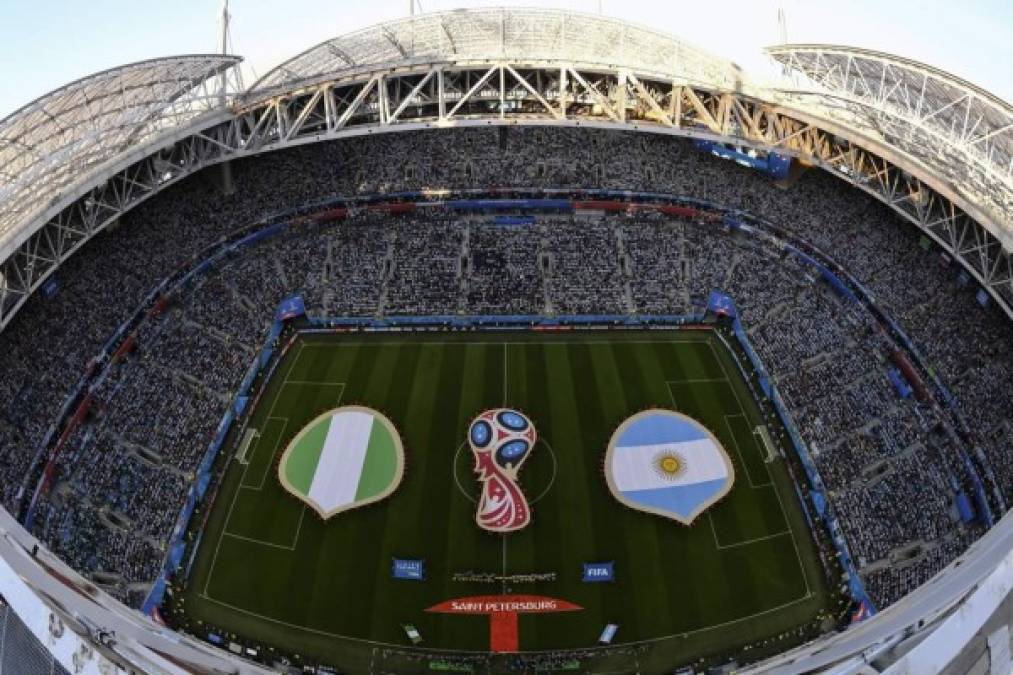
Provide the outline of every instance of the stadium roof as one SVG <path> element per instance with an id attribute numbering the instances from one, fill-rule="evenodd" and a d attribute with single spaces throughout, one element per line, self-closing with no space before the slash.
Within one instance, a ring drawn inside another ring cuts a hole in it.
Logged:
<path id="1" fill-rule="evenodd" d="M 732 86 L 742 83 L 743 73 L 734 63 L 677 39 L 670 34 L 609 17 L 560 10 L 491 8 L 462 10 L 419 15 L 376 25 L 325 41 L 289 59 L 266 74 L 249 89 L 248 96 L 256 98 L 282 88 L 287 90 L 347 71 L 360 71 L 370 66 L 478 60 L 483 61 L 500 58 L 533 62 L 566 61 L 610 67 L 628 67 L 642 73 L 656 73 L 682 82 Z"/>
<path id="2" fill-rule="evenodd" d="M 1013 252 L 1013 115 L 1009 104 L 963 80 L 923 64 L 879 52 L 829 45 L 786 45 L 767 49 L 795 77 L 769 81 L 752 78 L 730 61 L 663 32 L 610 17 L 556 10 L 490 8 L 425 14 L 379 24 L 322 42 L 278 65 L 247 90 L 235 78 L 240 57 L 221 55 L 173 56 L 126 65 L 83 78 L 46 95 L 0 121 L 0 265 L 10 261 L 17 249 L 27 254 L 20 286 L 38 284 L 40 273 L 28 261 L 59 263 L 73 242 L 50 246 L 61 252 L 29 251 L 32 236 L 51 222 L 63 237 L 62 220 L 105 221 L 132 200 L 115 191 L 107 204 L 84 193 L 100 189 L 144 154 L 153 176 L 167 178 L 141 186 L 148 195 L 202 162 L 176 157 L 171 167 L 159 154 L 182 136 L 218 145 L 221 158 L 246 152 L 246 142 L 260 134 L 280 139 L 273 148 L 294 141 L 293 130 L 312 116 L 346 105 L 329 130 L 341 129 L 369 93 L 368 86 L 347 102 L 321 90 L 427 70 L 460 104 L 487 82 L 490 64 L 507 64 L 533 70 L 596 73 L 625 82 L 627 75 L 660 83 L 749 98 L 764 109 L 789 115 L 807 125 L 787 138 L 818 128 L 842 140 L 841 148 L 864 147 L 885 161 L 874 177 L 884 181 L 887 161 L 931 189 L 908 194 L 884 183 L 879 188 L 888 203 L 925 215 L 924 227 L 956 222 L 937 215 L 935 206 L 966 214 L 993 236 L 971 240 L 954 233 L 949 244 L 961 256 L 969 251 L 986 256 L 975 269 L 991 283 L 998 259 L 989 258 L 997 240 L 1001 253 Z M 736 136 L 742 105 L 709 112 L 693 93 L 692 109 L 710 118 L 709 131 Z M 486 69 L 487 76 L 459 92 L 461 81 L 444 84 L 442 73 Z M 286 118 L 288 108 L 257 116 L 258 107 L 286 106 L 305 93 L 310 101 L 297 117 Z M 387 129 L 428 80 L 423 78 L 386 122 Z M 237 125 L 221 138 L 210 139 L 205 132 L 223 122 Z M 0 276 L 0 291 L 13 288 L 8 277 Z M 88 238 L 93 232 L 90 225 L 76 233 Z M 637 91 L 637 95 L 651 99 L 653 91 Z M 137 177 L 125 177 L 130 185 L 139 185 Z"/>
<path id="3" fill-rule="evenodd" d="M 34 218 L 106 162 L 164 130 L 223 103 L 201 87 L 210 79 L 237 64 L 240 57 L 217 55 L 186 55 L 153 59 L 122 66 L 88 76 L 57 89 L 24 106 L 0 122 L 0 248 L 4 248 Z"/>
<path id="4" fill-rule="evenodd" d="M 780 88 L 776 94 L 825 118 L 836 121 L 894 147 L 927 167 L 967 201 L 983 207 L 995 227 L 993 231 L 1008 250 L 1013 250 L 1013 106 L 965 80 L 925 64 L 886 53 L 844 46 L 802 44 L 771 47 L 766 50 L 773 58 L 798 76 L 793 85 Z"/>

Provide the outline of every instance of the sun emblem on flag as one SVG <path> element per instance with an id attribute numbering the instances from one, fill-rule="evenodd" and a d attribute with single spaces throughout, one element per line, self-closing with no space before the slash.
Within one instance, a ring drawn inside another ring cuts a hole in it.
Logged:
<path id="1" fill-rule="evenodd" d="M 654 465 L 656 473 L 661 477 L 667 479 L 674 479 L 684 472 L 685 466 L 685 460 L 678 454 L 672 451 L 664 451 L 655 456 Z"/>

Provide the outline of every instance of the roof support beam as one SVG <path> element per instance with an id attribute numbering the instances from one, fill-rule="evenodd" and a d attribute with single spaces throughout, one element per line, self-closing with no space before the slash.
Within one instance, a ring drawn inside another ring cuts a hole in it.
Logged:
<path id="1" fill-rule="evenodd" d="M 550 104 L 548 102 L 541 93 L 540 93 L 523 77 L 509 64 L 505 64 L 505 69 L 514 79 L 518 83 L 532 95 L 542 106 L 548 113 L 557 119 L 562 119 L 562 114 Z"/>
<path id="2" fill-rule="evenodd" d="M 581 86 L 583 92 L 589 95 L 608 117 L 614 121 L 619 122 L 621 119 L 620 114 L 614 109 L 612 105 L 594 86 L 590 85 L 582 75 L 576 70 L 568 66 L 567 71 L 572 78 Z"/>
<path id="3" fill-rule="evenodd" d="M 435 68 L 429 70 L 421 80 L 412 89 L 408 95 L 403 97 L 400 103 L 390 115 L 387 122 L 392 123 L 396 122 L 401 114 L 405 109 L 419 94 L 423 89 L 433 78 L 436 74 L 437 70 Z"/>
<path id="4" fill-rule="evenodd" d="M 167 186 L 208 165 L 233 158 L 328 139 L 400 129 L 423 129 L 442 125 L 533 124 L 569 126 L 591 122 L 600 127 L 697 137 L 711 137 L 741 146 L 793 155 L 826 169 L 887 204 L 960 261 L 1010 315 L 1013 298 L 1009 256 L 987 222 L 972 220 L 966 205 L 914 165 L 899 165 L 897 157 L 871 151 L 863 138 L 788 107 L 722 89 L 697 86 L 629 71 L 558 62 L 534 65 L 529 61 L 494 59 L 477 71 L 473 65 L 424 64 L 392 73 L 389 69 L 348 74 L 290 92 L 283 92 L 175 138 L 171 143 L 153 142 L 144 160 L 125 163 L 78 195 L 53 208 L 34 236 L 22 242 L 0 267 L 0 327 L 6 325 L 23 301 L 51 271 L 108 223 Z M 978 117 L 970 117 L 967 127 L 968 145 L 983 144 L 1005 137 L 1013 123 L 980 131 Z M 884 84 L 894 97 L 900 93 L 889 70 Z M 848 62 L 843 78 L 850 78 L 862 72 Z M 839 80 L 842 62 L 829 65 Z M 909 105 L 918 106 L 912 87 Z M 483 105 L 465 107 L 479 100 Z"/>
<path id="5" fill-rule="evenodd" d="M 920 162 L 928 171 L 967 194 L 979 219 L 1001 225 L 996 234 L 1007 248 L 1013 248 L 1013 148 L 1013 106 L 966 81 L 936 68 L 891 54 L 837 45 L 784 45 L 766 49 L 772 57 L 797 74 L 798 85 L 780 90 L 788 104 L 805 107 L 814 113 L 854 129 L 858 133 L 881 140 Z M 843 65 L 845 74 L 843 81 L 836 78 Z"/>
<path id="6" fill-rule="evenodd" d="M 501 68 L 499 64 L 495 64 L 489 68 L 461 98 L 446 116 L 446 120 L 452 118 L 464 104 L 468 102 L 475 94 L 479 90 L 486 85 L 489 81 Z"/>

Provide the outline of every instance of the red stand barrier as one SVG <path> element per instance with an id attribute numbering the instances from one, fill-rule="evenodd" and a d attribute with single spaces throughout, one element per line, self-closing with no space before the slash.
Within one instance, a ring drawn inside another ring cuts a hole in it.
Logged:
<path id="1" fill-rule="evenodd" d="M 347 208 L 337 208 L 319 213 L 313 216 L 314 221 L 318 223 L 329 222 L 344 219 L 347 215 Z"/>
<path id="2" fill-rule="evenodd" d="M 678 205 L 670 205 L 666 206 L 663 206 L 659 209 L 662 213 L 686 219 L 694 219 L 700 216 L 701 212 L 697 209 Z"/>

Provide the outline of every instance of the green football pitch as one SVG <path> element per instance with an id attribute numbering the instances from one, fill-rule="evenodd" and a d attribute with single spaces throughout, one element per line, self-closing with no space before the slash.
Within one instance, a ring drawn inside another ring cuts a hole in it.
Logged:
<path id="1" fill-rule="evenodd" d="M 484 651 L 490 646 L 487 617 L 425 613 L 426 608 L 449 599 L 506 592 L 548 596 L 578 604 L 583 611 L 519 616 L 520 647 L 523 651 L 592 648 L 606 623 L 619 624 L 615 643 L 646 643 L 636 667 L 648 673 L 704 657 L 724 655 L 812 622 L 830 603 L 826 582 L 782 458 L 770 461 L 760 433 L 761 415 L 726 346 L 711 331 L 501 332 L 301 335 L 289 349 L 250 416 L 247 434 L 226 446 L 233 452 L 207 522 L 195 563 L 183 594 L 184 628 L 196 633 L 210 628 L 352 672 L 369 672 L 388 646 L 408 647 L 403 623 L 418 627 L 426 649 Z M 629 415 L 649 407 L 673 408 L 702 422 L 719 438 L 733 462 L 736 482 L 730 494 L 688 526 L 621 506 L 609 493 L 602 464 L 610 435 Z M 393 495 L 380 503 L 341 513 L 325 521 L 280 486 L 277 464 L 288 440 L 321 412 L 351 403 L 381 410 L 400 431 L 406 454 L 404 480 Z M 503 406 L 517 408 L 532 418 L 540 437 L 519 477 L 534 513 L 529 527 L 504 536 L 486 533 L 475 525 L 475 501 L 479 491 L 466 438 L 468 423 L 482 410 Z M 556 573 L 554 582 L 500 584 L 455 581 L 455 572 L 506 574 Z M 391 579 L 391 557 L 425 558 L 427 576 L 424 582 Z M 582 562 L 615 561 L 616 581 L 596 584 L 582 583 Z"/>

